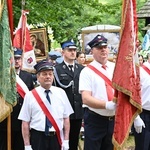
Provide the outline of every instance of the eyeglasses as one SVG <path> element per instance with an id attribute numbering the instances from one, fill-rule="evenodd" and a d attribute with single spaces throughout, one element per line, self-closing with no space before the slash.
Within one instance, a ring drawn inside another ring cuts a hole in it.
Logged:
<path id="1" fill-rule="evenodd" d="M 14 57 L 14 60 L 21 60 L 21 57 Z"/>

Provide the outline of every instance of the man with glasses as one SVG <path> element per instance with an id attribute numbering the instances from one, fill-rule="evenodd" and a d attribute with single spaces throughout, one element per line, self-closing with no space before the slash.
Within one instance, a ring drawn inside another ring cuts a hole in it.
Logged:
<path id="1" fill-rule="evenodd" d="M 22 121 L 18 120 L 18 116 L 24 100 L 24 98 L 22 94 L 23 93 L 18 91 L 21 91 L 17 89 L 17 104 L 13 107 L 13 111 L 11 114 L 11 149 L 16 150 L 24 150 L 24 146 L 23 139 L 21 131 L 21 122 Z M 16 74 L 16 78 L 19 78 L 19 83 L 18 82 L 16 83 L 21 85 L 19 86 L 24 87 L 28 86 L 26 87 L 30 90 L 32 90 L 34 88 L 32 75 L 29 73 L 21 69 L 22 65 L 22 50 L 18 48 L 14 48 L 14 61 Z M 4 121 L 0 123 L 0 150 L 7 150 L 7 119 L 4 120 Z"/>
<path id="2" fill-rule="evenodd" d="M 64 60 L 62 63 L 55 66 L 54 75 L 55 73 L 55 82 L 56 86 L 58 86 L 64 89 L 67 95 L 74 112 L 70 117 L 70 125 L 69 144 L 69 150 L 77 150 L 79 138 L 80 129 L 81 127 L 83 114 L 82 101 L 81 96 L 78 91 L 79 83 L 79 77 L 80 73 L 83 68 L 84 67 L 76 63 L 75 62 L 76 54 L 76 50 L 77 48 L 74 42 L 70 41 L 66 41 L 61 44 L 62 49 L 62 53 Z"/>

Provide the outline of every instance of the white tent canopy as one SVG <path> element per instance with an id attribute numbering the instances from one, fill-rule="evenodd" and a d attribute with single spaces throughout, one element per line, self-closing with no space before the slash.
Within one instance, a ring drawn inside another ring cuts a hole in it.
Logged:
<path id="1" fill-rule="evenodd" d="M 120 26 L 112 25 L 94 25 L 96 26 L 91 26 L 85 27 L 81 29 L 82 33 L 88 33 L 95 32 L 104 31 L 102 32 L 109 31 L 111 32 L 116 31 L 120 31 L 121 27 Z"/>

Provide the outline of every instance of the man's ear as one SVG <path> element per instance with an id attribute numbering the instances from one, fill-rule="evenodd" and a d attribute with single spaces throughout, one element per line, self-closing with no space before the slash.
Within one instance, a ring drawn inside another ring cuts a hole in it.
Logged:
<path id="1" fill-rule="evenodd" d="M 90 54 L 93 54 L 93 49 L 91 49 L 90 52 Z"/>
<path id="2" fill-rule="evenodd" d="M 64 50 L 62 50 L 62 57 L 64 54 Z"/>
<path id="3" fill-rule="evenodd" d="M 36 75 L 38 81 L 39 75 L 40 77 L 40 72 L 39 71 Z"/>

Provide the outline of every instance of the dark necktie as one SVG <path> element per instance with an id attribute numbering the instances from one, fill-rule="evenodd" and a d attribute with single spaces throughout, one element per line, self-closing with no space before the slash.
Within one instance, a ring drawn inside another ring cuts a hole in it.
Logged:
<path id="1" fill-rule="evenodd" d="M 114 96 L 112 87 L 105 81 L 106 88 L 108 100 L 110 101 L 114 99 L 113 98 Z M 106 65 L 102 65 L 102 68 L 106 70 L 107 66 Z"/>
<path id="2" fill-rule="evenodd" d="M 53 127 L 52 126 L 52 125 L 48 118 L 46 117 L 45 131 L 45 135 L 48 135 L 49 133 L 49 128 Z M 50 90 L 45 90 L 47 100 L 48 100 L 51 105 L 51 103 L 49 95 Z"/>
<path id="3" fill-rule="evenodd" d="M 73 65 L 68 65 L 70 71 L 73 75 Z"/>

